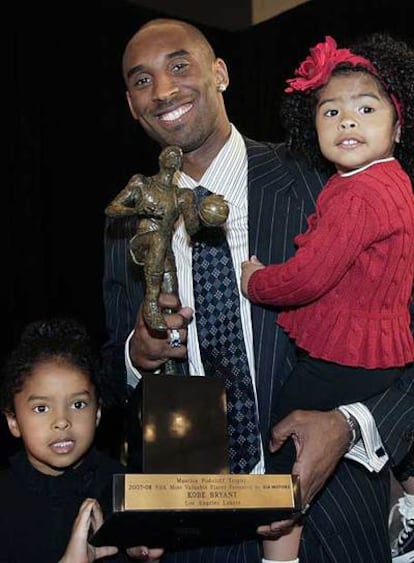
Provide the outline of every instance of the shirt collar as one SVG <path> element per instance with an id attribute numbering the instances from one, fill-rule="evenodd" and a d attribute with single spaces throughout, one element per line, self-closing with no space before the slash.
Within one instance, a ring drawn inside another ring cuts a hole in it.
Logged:
<path id="1" fill-rule="evenodd" d="M 193 188 L 200 184 L 214 193 L 221 194 L 232 205 L 239 207 L 246 206 L 247 204 L 246 192 L 247 188 L 247 153 L 245 144 L 242 136 L 237 130 L 234 125 L 231 125 L 231 133 L 229 138 L 207 169 L 198 183 L 183 171 L 179 171 L 177 181 L 179 186 Z"/>

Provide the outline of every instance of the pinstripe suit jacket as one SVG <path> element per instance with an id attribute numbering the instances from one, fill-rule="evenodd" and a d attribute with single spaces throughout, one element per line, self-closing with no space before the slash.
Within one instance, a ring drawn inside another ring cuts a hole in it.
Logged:
<path id="1" fill-rule="evenodd" d="M 387 526 L 389 481 L 388 470 L 377 474 L 370 474 L 356 463 L 343 461 L 310 510 L 301 548 L 301 563 L 386 563 L 390 561 Z M 248 157 L 249 255 L 256 254 L 263 263 L 283 262 L 294 253 L 293 237 L 306 227 L 306 218 L 314 209 L 316 198 L 326 179 L 302 162 L 289 158 L 284 146 L 256 142 L 245 138 Z M 138 274 L 132 270 L 128 250 L 128 242 L 134 231 L 131 221 L 111 220 L 106 225 L 105 253 L 104 296 L 109 339 L 104 348 L 104 356 L 121 385 L 124 381 L 124 341 L 134 325 L 137 310 L 142 294 L 142 284 Z M 278 391 L 294 363 L 294 350 L 286 335 L 275 323 L 275 309 L 252 306 L 252 316 L 257 389 L 262 437 L 267 444 L 272 398 Z M 408 450 L 414 426 L 414 383 L 408 380 L 397 385 L 385 393 L 366 402 L 376 421 L 388 453 L 394 464 L 399 463 Z M 165 556 L 163 560 L 173 563 L 255 563 L 261 561 L 257 542 L 246 542 L 240 545 L 182 552 Z"/>

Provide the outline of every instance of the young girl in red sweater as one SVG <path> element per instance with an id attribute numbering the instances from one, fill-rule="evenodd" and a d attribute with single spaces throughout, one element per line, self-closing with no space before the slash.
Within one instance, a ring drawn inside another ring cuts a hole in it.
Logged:
<path id="1" fill-rule="evenodd" d="M 321 160 L 333 164 L 336 169 L 318 198 L 315 213 L 309 216 L 307 232 L 296 237 L 297 253 L 287 263 L 264 266 L 255 256 L 242 264 L 242 291 L 252 302 L 280 307 L 277 322 L 294 339 L 299 351 L 296 368 L 289 377 L 275 405 L 275 422 L 294 409 L 331 409 L 338 405 L 362 400 L 383 390 L 395 382 L 414 359 L 414 344 L 409 313 L 414 275 L 414 198 L 410 176 L 414 177 L 414 131 L 414 52 L 404 43 L 385 35 L 376 34 L 349 49 L 338 49 L 334 39 L 330 36 L 310 50 L 310 54 L 295 72 L 295 78 L 289 80 L 282 109 L 282 118 L 289 133 L 291 150 L 305 153 L 314 165 Z M 264 561 L 297 561 L 301 525 L 297 524 L 290 532 L 277 539 L 264 541 Z M 267 472 L 290 473 L 296 457 L 294 441 L 289 439 L 277 452 L 268 455 Z"/>

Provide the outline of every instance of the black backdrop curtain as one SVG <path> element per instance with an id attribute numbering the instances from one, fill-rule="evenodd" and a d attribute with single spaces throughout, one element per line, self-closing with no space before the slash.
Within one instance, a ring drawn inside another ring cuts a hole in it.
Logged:
<path id="1" fill-rule="evenodd" d="M 6 136 L 6 159 L 2 203 L 2 276 L 6 281 L 3 292 L 1 358 L 7 353 L 28 321 L 44 316 L 70 314 L 82 319 L 99 342 L 105 338 L 104 317 L 101 296 L 103 209 L 134 172 L 153 174 L 157 166 L 158 148 L 148 140 L 129 115 L 121 75 L 121 55 L 126 42 L 139 26 L 151 18 L 165 15 L 135 6 L 123 0 L 101 0 L 99 5 L 71 2 L 52 7 L 42 2 L 16 2 L 12 21 L 5 31 L 9 56 L 4 87 L 7 101 L 3 113 L 4 122 L 11 125 Z M 244 134 L 260 140 L 281 140 L 283 136 L 278 117 L 278 99 L 286 78 L 311 46 L 330 33 L 340 43 L 366 32 L 386 30 L 412 42 L 414 35 L 403 0 L 311 0 L 307 3 L 263 23 L 238 32 L 229 32 L 199 25 L 214 45 L 217 55 L 225 59 L 230 69 L 230 86 L 225 95 L 230 118 Z"/>

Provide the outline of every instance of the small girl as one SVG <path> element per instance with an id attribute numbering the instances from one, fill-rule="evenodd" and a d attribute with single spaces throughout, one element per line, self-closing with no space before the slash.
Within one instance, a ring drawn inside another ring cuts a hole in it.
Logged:
<path id="1" fill-rule="evenodd" d="M 277 422 L 294 409 L 328 410 L 342 404 L 358 401 L 383 391 L 400 377 L 406 366 L 414 360 L 414 343 L 410 325 L 409 307 L 414 276 L 414 200 L 410 178 L 414 178 L 414 52 L 407 45 L 384 34 L 376 34 L 349 49 L 339 49 L 331 36 L 310 50 L 310 54 L 295 72 L 295 78 L 289 80 L 282 108 L 282 119 L 289 133 L 291 150 L 305 153 L 314 165 L 333 163 L 336 170 L 318 197 L 315 213 L 309 217 L 307 232 L 296 237 L 297 253 L 284 264 L 264 266 L 254 257 L 242 264 L 242 291 L 252 302 L 282 307 L 276 322 L 294 339 L 299 350 L 297 365 L 286 382 L 275 408 Z M 288 533 L 275 540 L 264 541 L 264 561 L 297 561 L 301 528 L 299 524 Z M 288 440 L 277 453 L 267 455 L 267 471 L 280 473 L 290 473 L 296 456 L 293 440 Z"/>
<path id="2" fill-rule="evenodd" d="M 21 438 L 23 447 L 10 459 L 10 467 L 0 472 L 0 562 L 85 563 L 104 557 L 109 561 L 129 561 L 127 555 L 119 554 L 113 557 L 119 550 L 115 547 L 94 548 L 87 541 L 89 533 L 97 529 L 103 521 L 103 515 L 111 511 L 112 477 L 114 473 L 125 473 L 124 466 L 93 448 L 95 432 L 101 416 L 101 407 L 97 363 L 87 334 L 83 326 L 71 319 L 52 319 L 30 323 L 23 332 L 20 342 L 10 355 L 5 365 L 0 384 L 0 407 L 6 417 L 9 430 L 14 437 Z"/>

